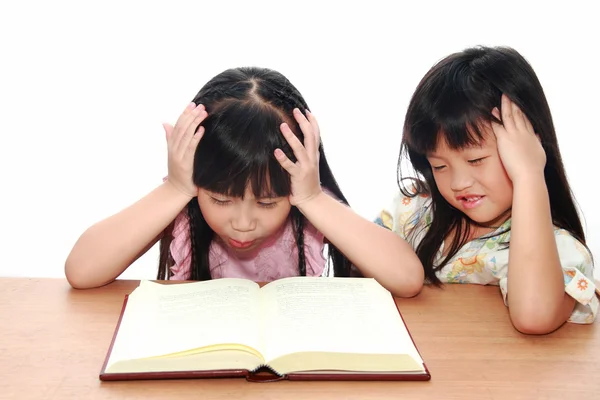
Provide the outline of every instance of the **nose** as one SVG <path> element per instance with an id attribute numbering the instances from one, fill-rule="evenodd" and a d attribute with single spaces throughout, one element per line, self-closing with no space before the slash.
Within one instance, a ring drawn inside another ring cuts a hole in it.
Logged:
<path id="1" fill-rule="evenodd" d="M 231 223 L 234 230 L 241 232 L 248 232 L 252 231 L 256 229 L 256 221 L 251 211 L 246 209 L 242 207 L 233 217 Z"/>
<path id="2" fill-rule="evenodd" d="M 459 168 L 461 169 L 456 169 L 452 172 L 451 185 L 451 189 L 456 192 L 462 191 L 472 186 L 474 181 L 473 177 L 468 168 Z"/>

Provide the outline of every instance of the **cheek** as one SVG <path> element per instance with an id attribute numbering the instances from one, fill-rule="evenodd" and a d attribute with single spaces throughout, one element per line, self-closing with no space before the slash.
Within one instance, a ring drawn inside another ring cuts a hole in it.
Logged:
<path id="1" fill-rule="evenodd" d="M 226 207 L 220 206 L 215 204 L 209 200 L 203 199 L 202 201 L 199 197 L 198 201 L 201 212 L 205 220 L 211 229 L 219 235 L 228 221 Z"/>
<path id="2" fill-rule="evenodd" d="M 261 219 L 261 224 L 265 231 L 270 234 L 278 230 L 286 221 L 289 215 L 291 207 L 288 203 L 287 205 L 281 205 L 272 210 L 264 210 Z"/>
<path id="3" fill-rule="evenodd" d="M 442 196 L 448 200 L 450 198 L 454 198 L 450 183 L 450 174 L 446 173 L 445 174 L 439 173 L 434 175 L 434 179 L 438 190 L 442 195 Z"/>

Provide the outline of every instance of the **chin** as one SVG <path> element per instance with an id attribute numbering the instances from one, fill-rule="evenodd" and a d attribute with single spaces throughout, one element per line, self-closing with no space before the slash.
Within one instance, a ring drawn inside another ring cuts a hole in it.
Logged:
<path id="1" fill-rule="evenodd" d="M 473 221 L 480 225 L 488 227 L 498 227 L 502 225 L 506 221 L 510 215 L 507 216 L 504 212 L 500 214 L 498 214 L 491 216 L 469 216 Z"/>

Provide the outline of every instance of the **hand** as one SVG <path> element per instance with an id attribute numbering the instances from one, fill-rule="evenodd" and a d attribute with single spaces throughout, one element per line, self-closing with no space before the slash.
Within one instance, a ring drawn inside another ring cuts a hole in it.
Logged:
<path id="1" fill-rule="evenodd" d="M 308 120 L 298 109 L 294 109 L 293 114 L 301 129 L 304 135 L 304 146 L 294 134 L 286 123 L 281 124 L 280 128 L 283 135 L 293 151 L 297 159 L 295 164 L 285 155 L 281 149 L 276 149 L 274 153 L 276 158 L 280 164 L 291 176 L 292 194 L 290 197 L 290 203 L 295 206 L 302 204 L 316 197 L 321 193 L 321 189 L 319 175 L 319 155 L 320 133 L 316 118 L 307 110 Z"/>
<path id="2" fill-rule="evenodd" d="M 163 124 L 166 134 L 168 154 L 168 175 L 167 182 L 173 185 L 176 189 L 192 198 L 198 196 L 198 190 L 192 181 L 194 158 L 195 151 L 204 133 L 204 128 L 201 127 L 196 131 L 197 126 L 207 117 L 207 113 L 203 105 L 196 106 L 194 103 L 190 103 L 179 117 L 174 127 L 168 124 Z"/>
<path id="3" fill-rule="evenodd" d="M 491 113 L 497 118 L 502 120 L 503 126 L 493 121 L 492 126 L 497 142 L 498 151 L 505 169 L 510 179 L 514 182 L 519 179 L 526 179 L 532 176 L 542 176 L 546 162 L 546 154 L 541 144 L 540 138 L 536 134 L 530 122 L 517 105 L 512 102 L 507 96 L 503 94 L 501 102 L 501 119 L 500 113 L 496 107 Z"/>

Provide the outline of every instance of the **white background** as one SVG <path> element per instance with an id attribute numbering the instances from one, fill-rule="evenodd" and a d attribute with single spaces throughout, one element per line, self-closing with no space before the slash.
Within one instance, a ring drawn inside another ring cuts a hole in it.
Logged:
<path id="1" fill-rule="evenodd" d="M 300 89 L 320 123 L 327 156 L 343 190 L 357 212 L 371 220 L 396 189 L 396 164 L 404 113 L 413 90 L 430 66 L 446 55 L 472 45 L 508 45 L 517 49 L 532 63 L 546 91 L 553 115 L 566 168 L 575 194 L 584 213 L 589 244 L 596 257 L 600 257 L 600 214 L 594 194 L 597 186 L 599 105 L 598 52 L 599 25 L 589 3 L 574 1 L 560 4 L 519 2 L 401 2 L 250 1 L 236 3 L 221 1 L 163 2 L 159 5 L 130 1 L 3 1 L 0 6 L 0 168 L 2 175 L 0 276 L 63 277 L 64 262 L 77 237 L 91 224 L 118 211 L 154 188 L 166 173 L 166 150 L 161 121 L 173 122 L 206 81 L 226 68 L 251 65 L 273 68 L 283 73 Z M 158 249 L 153 248 L 121 276 L 132 278 L 153 278 L 156 272 Z"/>

